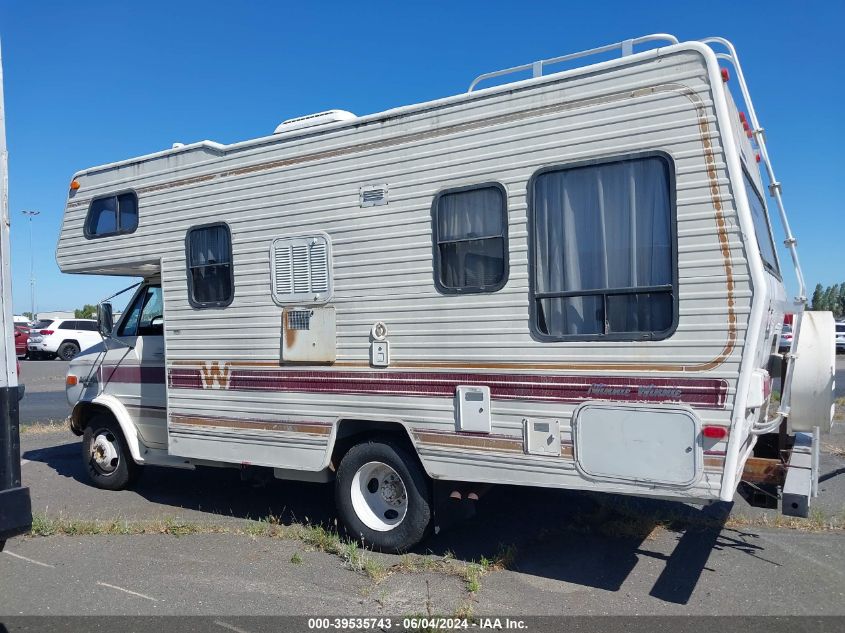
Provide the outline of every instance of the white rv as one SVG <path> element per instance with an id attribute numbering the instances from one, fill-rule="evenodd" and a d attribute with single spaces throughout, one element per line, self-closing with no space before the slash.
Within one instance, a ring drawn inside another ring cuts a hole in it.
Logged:
<path id="1" fill-rule="evenodd" d="M 784 486 L 784 510 L 804 513 L 812 492 L 811 468 L 789 468 L 789 460 L 813 460 L 813 430 L 830 426 L 833 391 L 833 319 L 828 313 L 806 313 L 804 284 L 763 136 L 733 46 L 718 38 L 682 43 L 669 35 L 655 35 L 483 75 L 464 94 L 366 116 L 336 110 L 285 121 L 266 137 L 228 145 L 205 141 L 80 171 L 72 179 L 56 255 L 65 273 L 143 276 L 127 309 L 113 326 L 106 303 L 99 318 L 107 341 L 73 359 L 67 379 L 73 430 L 84 437 L 83 457 L 94 484 L 112 489 L 129 485 L 141 465 L 267 467 L 278 477 L 335 482 L 338 512 L 350 532 L 376 547 L 398 551 L 421 541 L 432 523 L 432 481 L 498 483 L 605 491 L 703 504 L 732 500 L 741 479 Z M 798 282 L 798 298 L 788 298 L 766 206 L 774 196 Z M 784 314 L 797 311 L 795 344 L 784 359 L 776 349 Z M 614 50 L 620 57 L 548 74 L 551 65 Z M 788 366 L 778 413 L 768 414 L 773 375 L 784 360 Z M 755 448 L 759 436 L 786 431 L 769 456 Z M 478 82 L 518 77 L 523 72 L 533 77 L 480 89 Z"/>

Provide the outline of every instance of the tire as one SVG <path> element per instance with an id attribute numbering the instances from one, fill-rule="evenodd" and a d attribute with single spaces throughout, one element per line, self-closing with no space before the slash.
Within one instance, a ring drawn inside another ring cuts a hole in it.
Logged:
<path id="1" fill-rule="evenodd" d="M 61 344 L 57 351 L 58 357 L 65 361 L 70 361 L 79 353 L 80 349 L 78 345 L 73 342 L 69 341 Z"/>
<path id="2" fill-rule="evenodd" d="M 83 463 L 91 481 L 98 488 L 109 490 L 119 490 L 129 487 L 138 477 L 140 468 L 131 457 L 122 431 L 113 417 L 104 413 L 98 413 L 91 418 L 83 432 L 82 451 Z"/>
<path id="3" fill-rule="evenodd" d="M 341 460 L 336 476 L 335 495 L 337 510 L 348 532 L 364 544 L 386 552 L 395 553 L 406 551 L 421 541 L 428 534 L 432 518 L 431 489 L 430 482 L 417 460 L 399 445 L 389 441 L 370 441 L 353 446 Z"/>

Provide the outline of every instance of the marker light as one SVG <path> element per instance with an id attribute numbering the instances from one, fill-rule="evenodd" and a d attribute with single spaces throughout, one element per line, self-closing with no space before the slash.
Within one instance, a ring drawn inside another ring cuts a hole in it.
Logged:
<path id="1" fill-rule="evenodd" d="M 739 118 L 742 123 L 746 123 L 748 121 L 744 112 L 740 111 L 739 114 Z"/>
<path id="2" fill-rule="evenodd" d="M 69 386 L 76 386 L 78 383 L 78 377 L 74 375 L 70 374 L 69 373 L 66 377 L 66 385 Z"/>
<path id="3" fill-rule="evenodd" d="M 727 428 L 720 426 L 703 426 L 702 429 L 702 434 L 705 438 L 719 440 L 724 439 L 728 434 Z"/>
<path id="4" fill-rule="evenodd" d="M 80 184 L 77 179 L 76 181 L 75 179 L 71 181 L 70 185 L 70 189 L 74 191 L 78 190 L 80 188 Z"/>
<path id="5" fill-rule="evenodd" d="M 722 68 L 721 71 L 721 75 L 723 82 L 728 82 L 730 78 L 730 76 L 729 72 L 727 68 Z"/>

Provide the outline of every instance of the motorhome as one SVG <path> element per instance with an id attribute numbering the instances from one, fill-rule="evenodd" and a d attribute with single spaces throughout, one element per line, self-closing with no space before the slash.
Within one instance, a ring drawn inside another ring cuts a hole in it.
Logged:
<path id="1" fill-rule="evenodd" d="M 339 109 L 287 120 L 261 138 L 225 145 L 206 140 L 80 171 L 72 177 L 56 256 L 63 273 L 142 277 L 121 319 L 113 324 L 110 304 L 101 304 L 99 320 L 106 342 L 75 357 L 66 376 L 72 429 L 83 438 L 83 460 L 94 484 L 110 490 L 130 485 L 142 466 L 153 464 L 187 468 L 208 464 L 270 469 L 277 477 L 334 482 L 338 514 L 349 531 L 375 547 L 395 551 L 412 547 L 431 529 L 433 482 L 497 483 L 588 490 L 704 504 L 733 499 L 741 480 L 782 487 L 784 511 L 805 514 L 813 491 L 818 433 L 831 425 L 834 347 L 831 314 L 805 312 L 806 292 L 781 195 L 735 49 L 721 38 L 683 42 L 662 33 L 481 75 L 463 94 L 362 117 Z M 793 348 L 780 356 L 777 346 L 784 313 L 796 313 Z M 777 210 L 789 257 L 779 258 L 768 208 Z M 782 375 L 780 404 L 769 412 L 774 375 Z M 796 272 L 796 296 L 787 296 L 786 267 Z"/>

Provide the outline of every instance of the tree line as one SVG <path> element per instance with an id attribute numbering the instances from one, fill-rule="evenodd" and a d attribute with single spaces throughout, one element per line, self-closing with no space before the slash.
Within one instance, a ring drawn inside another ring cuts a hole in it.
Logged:
<path id="1" fill-rule="evenodd" d="M 824 287 L 820 284 L 817 284 L 813 292 L 811 300 L 811 310 L 829 311 L 833 312 L 834 316 L 838 318 L 845 316 L 845 283 Z"/>

